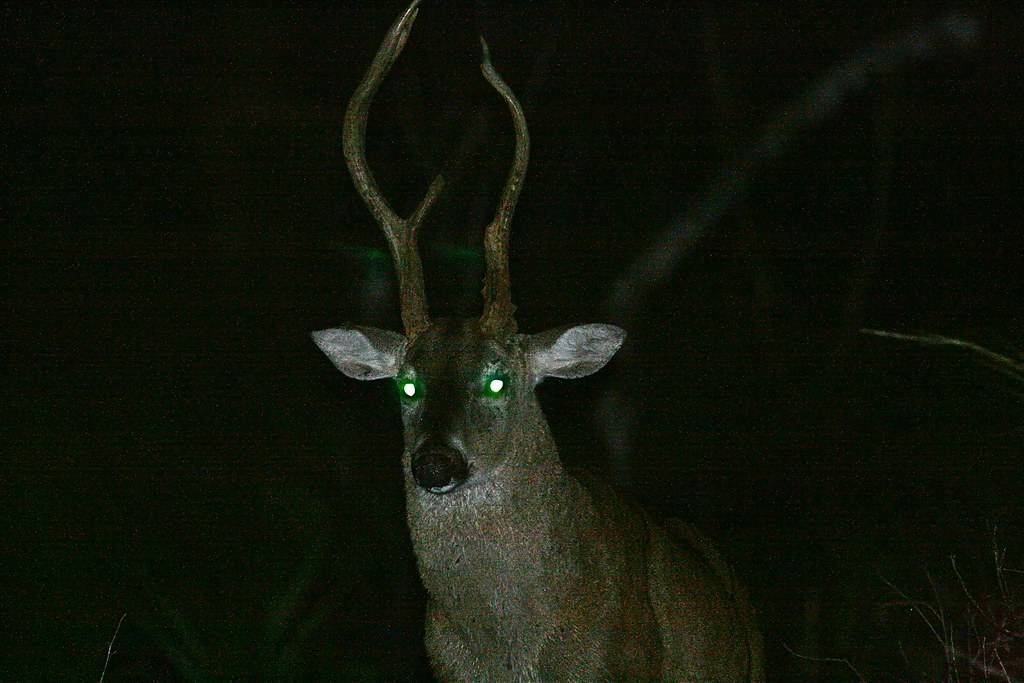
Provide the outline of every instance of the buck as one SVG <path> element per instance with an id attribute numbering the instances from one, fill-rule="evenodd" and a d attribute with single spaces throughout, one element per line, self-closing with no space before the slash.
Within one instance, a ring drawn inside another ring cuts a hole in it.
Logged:
<path id="1" fill-rule="evenodd" d="M 567 473 L 533 390 L 544 378 L 578 379 L 602 369 L 623 343 L 625 332 L 609 324 L 586 324 L 529 335 L 518 333 L 511 299 L 508 260 L 510 224 L 527 168 L 530 143 L 523 109 L 494 68 L 484 41 L 481 72 L 509 106 L 516 132 L 515 156 L 494 218 L 485 231 L 484 309 L 480 319 L 431 319 L 427 309 L 421 265 L 416 246 L 418 229 L 443 187 L 439 176 L 409 218 L 402 218 L 387 204 L 367 164 L 364 150 L 367 113 L 374 94 L 404 46 L 418 11 L 416 0 L 393 24 L 348 106 L 343 125 L 343 151 L 354 183 L 385 235 L 397 270 L 405 335 L 372 327 L 349 326 L 313 332 L 313 340 L 343 374 L 359 380 L 394 379 L 398 390 L 404 433 L 403 467 L 409 528 L 421 578 L 429 594 L 424 642 L 436 677 L 446 681 L 603 681 L 643 680 L 736 682 L 762 680 L 760 636 L 742 589 L 713 547 L 689 526 L 673 522 L 671 534 L 600 481 Z"/>

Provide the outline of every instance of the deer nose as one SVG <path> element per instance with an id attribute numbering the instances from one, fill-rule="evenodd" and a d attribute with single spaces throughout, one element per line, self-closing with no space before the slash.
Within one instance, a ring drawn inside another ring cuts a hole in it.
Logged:
<path id="1" fill-rule="evenodd" d="M 411 466 L 413 477 L 419 486 L 433 493 L 447 493 L 463 482 L 466 478 L 468 470 L 467 462 L 461 453 L 452 447 L 436 444 L 425 444 L 425 447 L 421 447 L 413 457 Z"/>

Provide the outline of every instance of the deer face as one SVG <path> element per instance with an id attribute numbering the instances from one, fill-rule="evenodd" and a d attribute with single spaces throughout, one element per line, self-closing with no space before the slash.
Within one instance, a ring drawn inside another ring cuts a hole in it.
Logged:
<path id="1" fill-rule="evenodd" d="M 483 288 L 484 310 L 479 320 L 429 319 L 420 260 L 416 247 L 417 231 L 444 185 L 438 175 L 414 213 L 403 219 L 387 204 L 365 160 L 365 137 L 367 113 L 374 94 L 404 46 L 418 12 L 419 0 L 414 0 L 387 33 L 373 61 L 346 110 L 343 131 L 344 155 L 355 185 L 385 234 L 397 270 L 402 317 L 407 336 L 369 327 L 336 328 L 313 333 L 314 341 L 344 374 L 360 380 L 393 378 L 402 408 L 408 474 L 419 488 L 439 496 L 494 475 L 501 466 L 517 458 L 524 465 L 536 440 L 548 436 L 533 389 L 546 376 L 573 378 L 591 374 L 605 365 L 624 340 L 623 330 L 610 325 L 583 325 L 532 335 L 517 334 L 511 299 L 508 260 L 510 223 L 528 166 L 529 138 L 524 113 L 513 93 L 492 66 L 487 45 L 483 43 L 482 74 L 504 100 L 512 116 L 516 134 L 515 156 L 494 218 L 485 230 L 484 245 L 487 268 Z"/>
<path id="2" fill-rule="evenodd" d="M 344 374 L 360 380 L 391 378 L 394 382 L 403 418 L 407 474 L 419 488 L 439 496 L 491 477 L 507 464 L 525 465 L 543 419 L 533 388 L 546 377 L 576 378 L 588 375 L 603 367 L 622 344 L 625 332 L 611 325 L 592 324 L 554 330 L 534 335 L 515 334 L 503 340 L 480 333 L 478 321 L 438 319 L 410 343 L 401 334 L 372 328 L 358 327 L 324 330 L 313 334 L 314 341 Z"/>

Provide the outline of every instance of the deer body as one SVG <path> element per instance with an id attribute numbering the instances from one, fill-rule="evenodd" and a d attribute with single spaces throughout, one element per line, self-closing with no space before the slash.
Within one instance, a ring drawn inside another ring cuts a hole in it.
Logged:
<path id="1" fill-rule="evenodd" d="M 477 500 L 446 510 L 428 510 L 409 500 L 409 520 L 422 579 L 431 597 L 427 609 L 426 646 L 442 681 L 592 681 L 596 680 L 749 681 L 751 664 L 744 625 L 701 557 L 687 557 L 645 516 L 605 490 L 592 491 L 556 468 L 550 469 L 550 486 L 525 499 L 493 503 L 482 515 Z M 461 529 L 457 546 L 447 539 L 453 525 Z"/>
<path id="2" fill-rule="evenodd" d="M 529 148 L 524 116 L 510 89 L 491 67 L 485 45 L 483 72 L 507 102 L 517 128 L 516 156 L 497 215 L 486 231 L 485 311 L 479 320 L 431 319 L 427 313 L 415 235 L 442 184 L 438 178 L 410 219 L 399 218 L 384 201 L 363 158 L 365 118 L 370 99 L 407 38 L 418 8 L 415 1 L 390 30 L 345 116 L 345 156 L 357 186 L 385 231 L 399 274 L 405 335 L 368 327 L 342 327 L 313 333 L 314 340 L 344 374 L 361 380 L 394 378 L 400 395 L 405 446 L 402 457 L 409 527 L 421 577 L 429 595 L 425 642 L 435 673 L 443 681 L 605 681 L 638 680 L 738 682 L 762 680 L 760 639 L 744 594 L 710 545 L 692 530 L 679 524 L 673 536 L 599 480 L 570 475 L 564 468 L 533 389 L 546 377 L 579 378 L 597 371 L 616 353 L 624 338 L 623 330 L 610 325 L 581 325 L 530 335 L 517 333 L 509 291 L 507 257 L 509 222 L 526 169 Z"/>

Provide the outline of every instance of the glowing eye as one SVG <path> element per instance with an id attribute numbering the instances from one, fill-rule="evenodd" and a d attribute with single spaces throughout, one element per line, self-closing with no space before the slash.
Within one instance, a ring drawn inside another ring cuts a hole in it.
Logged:
<path id="1" fill-rule="evenodd" d="M 402 391 L 404 395 L 410 398 L 416 396 L 416 387 L 414 383 L 407 381 L 402 384 Z"/>
<path id="2" fill-rule="evenodd" d="M 498 375 L 492 375 L 484 378 L 483 392 L 485 396 L 496 398 L 502 396 L 507 389 L 507 378 L 502 374 Z"/>

